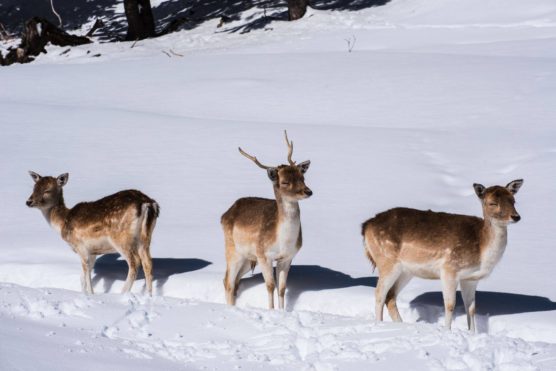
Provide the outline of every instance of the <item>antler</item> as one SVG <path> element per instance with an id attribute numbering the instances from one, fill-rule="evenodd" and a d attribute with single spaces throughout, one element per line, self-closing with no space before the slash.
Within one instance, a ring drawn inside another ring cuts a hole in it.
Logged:
<path id="1" fill-rule="evenodd" d="M 268 166 L 261 164 L 255 156 L 252 156 L 242 150 L 241 147 L 238 147 L 239 151 L 242 155 L 246 157 L 252 161 L 258 166 L 263 169 L 268 169 L 272 168 L 272 166 Z"/>
<path id="2" fill-rule="evenodd" d="M 293 148 L 293 141 L 289 141 L 286 130 L 284 130 L 285 136 L 285 140 L 288 147 L 288 161 L 291 166 L 293 166 L 295 165 L 295 161 L 292 160 Z"/>

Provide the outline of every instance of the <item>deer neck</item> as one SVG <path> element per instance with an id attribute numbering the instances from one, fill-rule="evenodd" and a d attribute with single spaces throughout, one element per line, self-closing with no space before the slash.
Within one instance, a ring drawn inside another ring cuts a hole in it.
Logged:
<path id="1" fill-rule="evenodd" d="M 48 224 L 60 234 L 65 222 L 66 218 L 69 212 L 69 210 L 66 206 L 64 201 L 63 194 L 61 194 L 57 204 L 49 208 L 46 208 L 41 210 Z"/>
<path id="2" fill-rule="evenodd" d="M 278 224 L 287 223 L 291 223 L 300 224 L 300 212 L 299 205 L 298 201 L 289 200 L 282 196 L 276 187 L 274 188 L 277 205 L 278 219 Z"/>
<path id="3" fill-rule="evenodd" d="M 493 220 L 485 216 L 481 233 L 481 264 L 482 268 L 489 272 L 500 259 L 504 253 L 507 243 L 507 226 L 503 224 L 500 224 Z"/>

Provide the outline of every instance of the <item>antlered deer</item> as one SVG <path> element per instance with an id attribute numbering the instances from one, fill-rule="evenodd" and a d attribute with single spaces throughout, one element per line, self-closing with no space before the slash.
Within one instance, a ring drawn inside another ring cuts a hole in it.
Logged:
<path id="1" fill-rule="evenodd" d="M 484 218 L 404 208 L 395 208 L 379 214 L 362 224 L 362 230 L 366 252 L 373 265 L 379 268 L 379 277 L 375 293 L 376 298 L 375 313 L 377 321 L 383 321 L 383 307 L 385 302 L 392 320 L 402 322 L 396 304 L 396 297 L 413 276 L 429 279 L 441 279 L 445 311 L 445 326 L 450 329 L 456 300 L 456 288 L 460 283 L 469 329 L 475 333 L 475 292 L 479 280 L 489 275 L 504 253 L 507 242 L 507 225 L 519 221 L 520 217 L 515 208 L 514 196 L 523 184 L 523 179 L 511 181 L 506 187 L 496 186 L 486 188 L 480 184 L 474 184 L 474 189 L 482 204 Z"/>
<path id="2" fill-rule="evenodd" d="M 49 176 L 41 176 L 35 172 L 29 171 L 31 176 L 35 183 L 33 193 L 26 202 L 27 206 L 40 209 L 48 223 L 53 227 L 81 258 L 82 268 L 82 288 L 84 292 L 92 294 L 91 273 L 97 255 L 117 252 L 123 256 L 127 262 L 129 267 L 127 278 L 123 288 L 123 292 L 129 292 L 137 275 L 139 263 L 143 267 L 148 292 L 152 295 L 152 262 L 150 254 L 150 242 L 159 212 L 159 205 L 153 200 L 138 190 L 128 190 L 122 191 L 93 202 L 85 202 L 77 204 L 69 210 L 64 203 L 63 186 L 67 183 L 69 174 L 65 173 L 56 178 Z"/>
<path id="3" fill-rule="evenodd" d="M 259 264 L 267 287 L 269 308 L 274 309 L 274 295 L 275 283 L 273 269 L 273 262 L 277 261 L 278 292 L 279 296 L 279 308 L 283 310 L 287 276 L 292 260 L 302 246 L 302 235 L 300 217 L 299 200 L 312 196 L 312 191 L 305 185 L 304 176 L 310 165 L 310 161 L 305 161 L 297 165 L 292 159 L 293 143 L 289 141 L 285 131 L 285 138 L 288 149 L 288 165 L 280 165 L 276 167 L 266 166 L 260 163 L 257 158 L 248 154 L 239 148 L 240 153 L 265 170 L 273 185 L 275 200 L 251 197 L 238 199 L 222 216 L 221 223 L 224 231 L 227 268 L 224 280 L 227 304 L 235 305 L 238 284 L 241 277 L 257 264 Z"/>

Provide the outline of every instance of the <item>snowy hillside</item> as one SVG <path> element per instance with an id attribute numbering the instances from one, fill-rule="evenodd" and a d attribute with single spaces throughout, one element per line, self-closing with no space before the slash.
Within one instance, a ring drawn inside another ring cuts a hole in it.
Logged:
<path id="1" fill-rule="evenodd" d="M 556 3 L 550 0 L 521 1 L 493 0 L 393 0 L 382 6 L 353 11 L 310 10 L 304 18 L 293 23 L 276 21 L 249 33 L 234 32 L 264 15 L 264 9 L 248 9 L 241 18 L 217 29 L 218 19 L 207 21 L 193 29 L 135 43 L 99 43 L 70 48 L 51 47 L 33 63 L 0 68 L 0 167 L 2 171 L 0 225 L 0 369 L 96 369 L 109 365 L 118 369 L 340 369 L 463 369 L 556 370 L 556 289 L 553 284 L 556 194 Z M 479 283 L 477 297 L 479 335 L 469 335 L 459 298 L 453 332 L 444 332 L 440 281 L 412 280 L 397 300 L 405 324 L 374 324 L 374 290 L 376 275 L 363 253 L 360 222 L 395 205 L 481 216 L 472 183 L 504 185 L 517 177 L 526 180 L 516 199 L 522 221 L 510 227 L 506 253 L 490 277 Z M 313 162 L 305 180 L 315 195 L 300 203 L 304 242 L 288 278 L 287 312 L 268 312 L 266 291 L 259 269 L 242 281 L 237 308 L 225 307 L 222 283 L 225 265 L 220 216 L 239 196 L 273 196 L 266 174 L 236 152 L 240 145 L 266 164 L 286 163 L 286 150 L 281 133 L 285 128 L 295 143 L 294 160 Z M 98 258 L 94 271 L 95 297 L 79 293 L 81 267 L 77 256 L 46 223 L 40 212 L 24 206 L 33 186 L 28 169 L 44 175 L 70 174 L 64 195 L 68 206 L 128 188 L 139 188 L 162 205 L 153 240 L 155 297 L 143 296 L 144 279 L 137 280 L 130 295 L 119 295 L 127 272 L 127 264 L 113 254 Z M 345 39 L 356 40 L 351 54 Z M 64 354 L 62 363 L 53 354 Z"/>

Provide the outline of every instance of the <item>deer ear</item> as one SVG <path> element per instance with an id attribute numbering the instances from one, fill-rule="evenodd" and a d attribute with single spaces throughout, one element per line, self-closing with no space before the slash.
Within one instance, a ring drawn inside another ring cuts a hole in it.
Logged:
<path id="1" fill-rule="evenodd" d="M 66 183 L 67 185 L 69 175 L 68 173 L 64 173 L 64 174 L 59 175 L 56 180 L 58 185 L 58 186 L 63 187 Z"/>
<path id="2" fill-rule="evenodd" d="M 516 194 L 522 185 L 523 183 L 523 179 L 516 179 L 518 180 L 514 180 L 507 184 L 506 187 L 512 194 Z"/>
<path id="3" fill-rule="evenodd" d="M 480 199 L 482 199 L 484 196 L 485 190 L 486 188 L 481 184 L 474 183 L 473 185 L 475 192 Z"/>
<path id="4" fill-rule="evenodd" d="M 303 174 L 307 171 L 310 165 L 310 160 L 307 160 L 297 165 L 297 166 Z"/>
<path id="5" fill-rule="evenodd" d="M 267 174 L 269 178 L 272 182 L 276 182 L 278 179 L 278 172 L 276 168 L 275 168 L 272 167 L 267 169 Z"/>
<path id="6" fill-rule="evenodd" d="M 41 178 L 41 176 L 39 174 L 32 171 L 29 171 L 29 173 L 35 183 L 39 181 Z"/>

